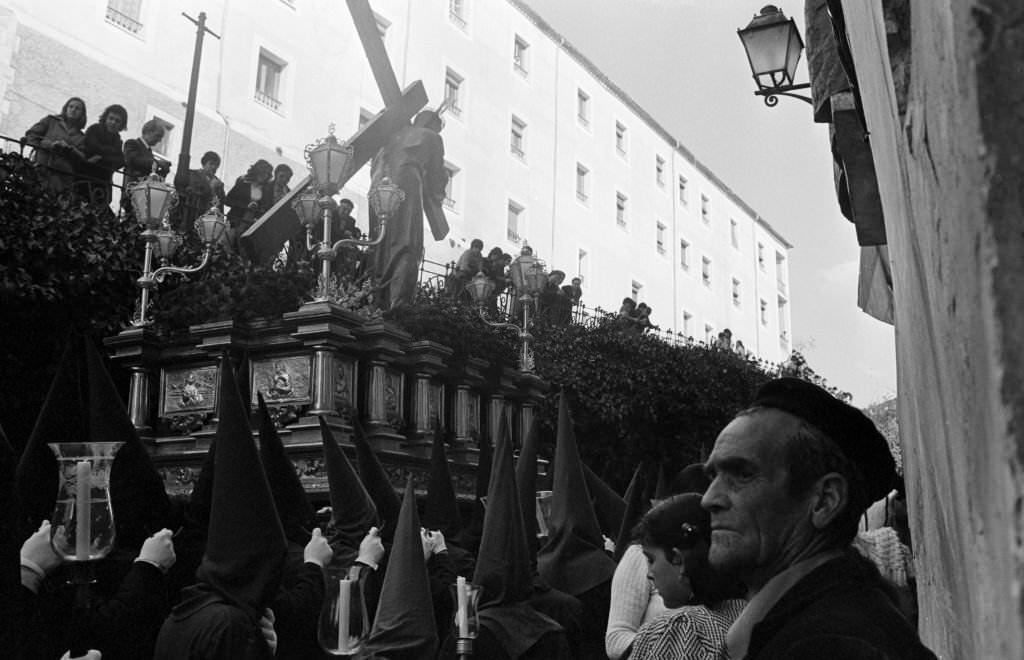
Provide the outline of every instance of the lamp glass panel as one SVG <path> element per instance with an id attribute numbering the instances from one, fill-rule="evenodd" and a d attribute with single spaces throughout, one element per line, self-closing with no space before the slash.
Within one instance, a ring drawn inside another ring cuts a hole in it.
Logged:
<path id="1" fill-rule="evenodd" d="M 170 258 L 176 250 L 180 242 L 177 235 L 173 231 L 167 230 L 157 230 L 157 246 L 158 256 L 163 259 Z"/>
<path id="2" fill-rule="evenodd" d="M 320 213 L 317 195 L 310 191 L 301 194 L 293 206 L 298 216 L 301 223 L 306 226 L 315 227 L 320 220 Z"/>
<path id="3" fill-rule="evenodd" d="M 788 80 L 788 84 L 792 84 L 796 77 L 796 69 L 800 59 L 804 46 L 798 30 L 791 18 L 788 24 L 790 28 L 787 50 L 786 73 Z"/>
<path id="4" fill-rule="evenodd" d="M 785 70 L 790 26 L 790 22 L 779 22 L 763 27 L 741 31 L 739 34 L 748 56 L 752 72 L 756 76 L 776 71 Z"/>
<path id="5" fill-rule="evenodd" d="M 226 223 L 221 213 L 216 209 L 212 209 L 197 219 L 196 228 L 198 233 L 204 243 L 215 243 L 219 241 L 226 228 Z"/>
<path id="6" fill-rule="evenodd" d="M 488 278 L 479 272 L 465 287 L 474 302 L 482 303 L 488 300 L 493 292 L 495 287 L 494 283 Z"/>

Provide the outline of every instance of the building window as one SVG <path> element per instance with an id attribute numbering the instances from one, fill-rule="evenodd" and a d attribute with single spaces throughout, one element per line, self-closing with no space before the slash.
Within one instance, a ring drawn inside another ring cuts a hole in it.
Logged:
<path id="1" fill-rule="evenodd" d="M 789 335 L 786 316 L 787 308 L 787 303 L 785 299 L 779 296 L 777 303 L 778 307 L 778 322 L 780 341 L 780 347 L 787 350 L 789 343 Z"/>
<path id="2" fill-rule="evenodd" d="M 730 218 L 730 238 L 732 247 L 736 249 L 739 249 L 738 224 L 734 219 Z"/>
<path id="3" fill-rule="evenodd" d="M 589 126 L 590 120 L 590 96 L 581 89 L 577 89 L 577 118 L 579 123 L 584 126 Z"/>
<path id="4" fill-rule="evenodd" d="M 577 162 L 576 167 L 576 196 L 580 201 L 587 202 L 589 197 L 589 170 L 583 165 Z"/>
<path id="5" fill-rule="evenodd" d="M 524 207 L 509 199 L 507 214 L 507 239 L 515 245 L 520 245 L 522 242 L 522 235 L 524 231 L 522 214 L 523 216 Z"/>
<path id="6" fill-rule="evenodd" d="M 701 217 L 705 224 L 710 224 L 711 220 L 711 201 L 707 196 L 702 194 L 701 197 Z"/>
<path id="7" fill-rule="evenodd" d="M 782 253 L 776 252 L 776 273 L 777 285 L 779 292 L 785 294 L 786 292 L 786 273 L 785 258 Z"/>
<path id="8" fill-rule="evenodd" d="M 517 117 L 513 116 L 511 120 L 511 125 L 510 148 L 512 154 L 520 158 L 524 158 L 524 139 L 526 127 L 526 123 Z"/>
<path id="9" fill-rule="evenodd" d="M 706 323 L 704 329 L 705 334 L 704 338 L 704 342 L 709 345 L 713 344 L 717 341 L 717 337 L 715 333 L 715 329 L 714 324 Z"/>
<path id="10" fill-rule="evenodd" d="M 447 178 L 443 203 L 444 207 L 449 210 L 455 210 L 457 206 L 458 191 L 462 179 L 458 176 L 460 172 L 460 168 L 446 161 L 444 166 Z"/>
<path id="11" fill-rule="evenodd" d="M 528 72 L 528 54 L 529 44 L 521 37 L 516 35 L 514 40 L 513 59 L 514 67 L 516 71 L 525 76 Z"/>
<path id="12" fill-rule="evenodd" d="M 108 3 L 105 17 L 107 22 L 120 28 L 132 34 L 138 35 L 143 27 L 141 20 L 141 4 L 142 0 L 109 0 Z"/>
<path id="13" fill-rule="evenodd" d="M 460 116 L 462 112 L 461 95 L 461 90 L 464 78 L 449 68 L 447 68 L 446 73 L 444 91 L 444 99 L 449 113 L 455 116 Z"/>
<path id="14" fill-rule="evenodd" d="M 151 118 L 163 127 L 163 137 L 160 142 L 152 146 L 152 150 L 155 154 L 163 157 L 167 160 L 173 160 L 171 153 L 171 138 L 174 127 L 174 124 L 163 118 L 155 115 Z"/>
<path id="15" fill-rule="evenodd" d="M 640 302 L 643 289 L 643 284 L 633 280 L 631 283 L 631 298 L 636 302 Z"/>
<path id="16" fill-rule="evenodd" d="M 628 200 L 627 196 L 621 193 L 616 193 L 616 220 L 618 225 L 624 229 L 627 225 L 627 206 Z"/>
<path id="17" fill-rule="evenodd" d="M 688 270 L 690 265 L 690 243 L 684 239 L 680 239 L 680 265 L 684 270 Z"/>
<path id="18" fill-rule="evenodd" d="M 741 306 L 741 285 L 740 280 L 734 277 L 732 280 L 732 286 L 731 290 L 732 294 L 732 301 L 734 306 L 739 307 Z"/>
<path id="19" fill-rule="evenodd" d="M 449 20 L 460 28 L 466 28 L 465 0 L 449 0 Z"/>
<path id="20" fill-rule="evenodd" d="M 624 157 L 627 152 L 627 145 L 626 128 L 621 122 L 615 122 L 615 144 L 617 152 Z"/>
<path id="21" fill-rule="evenodd" d="M 762 271 L 766 271 L 765 252 L 765 246 L 761 243 L 757 243 L 757 259 L 758 265 Z"/>
<path id="22" fill-rule="evenodd" d="M 665 169 L 666 161 L 661 157 L 656 155 L 655 167 L 656 183 L 661 187 L 665 187 Z"/>
<path id="23" fill-rule="evenodd" d="M 759 304 L 759 316 L 761 325 L 766 326 L 768 325 L 768 303 L 764 299 L 760 299 Z"/>
<path id="24" fill-rule="evenodd" d="M 682 316 L 682 332 L 685 337 L 692 337 L 693 314 L 689 312 L 684 310 Z"/>
<path id="25" fill-rule="evenodd" d="M 702 257 L 702 281 L 705 286 L 711 287 L 712 283 L 712 265 L 711 260 L 707 257 Z"/>
<path id="26" fill-rule="evenodd" d="M 680 175 L 678 179 L 678 183 L 679 199 L 680 203 L 684 205 L 688 205 L 688 196 L 687 191 L 688 181 L 685 177 Z"/>
<path id="27" fill-rule="evenodd" d="M 657 251 L 661 254 L 666 254 L 665 237 L 666 226 L 660 222 L 656 222 L 656 243 Z"/>
<path id="28" fill-rule="evenodd" d="M 261 104 L 275 111 L 279 111 L 281 107 L 282 80 L 287 63 L 283 60 L 261 47 L 259 55 L 255 95 L 255 100 Z"/>
<path id="29" fill-rule="evenodd" d="M 589 256 L 587 251 L 583 249 L 578 249 L 577 258 L 577 274 L 583 283 L 587 282 L 589 275 Z"/>

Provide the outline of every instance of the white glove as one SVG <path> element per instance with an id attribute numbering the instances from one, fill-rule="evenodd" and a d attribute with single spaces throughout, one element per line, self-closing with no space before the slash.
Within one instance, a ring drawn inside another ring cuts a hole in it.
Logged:
<path id="1" fill-rule="evenodd" d="M 275 616 L 273 612 L 270 608 L 266 608 L 259 622 L 260 630 L 267 644 L 271 651 L 272 655 L 276 654 L 276 649 L 278 644 L 277 635 L 273 625 L 275 621 Z"/>
<path id="2" fill-rule="evenodd" d="M 327 566 L 333 557 L 333 551 L 328 542 L 322 535 L 321 531 L 318 527 L 313 529 L 312 535 L 310 540 L 304 548 L 303 557 L 304 562 L 314 563 L 322 567 Z"/>
<path id="3" fill-rule="evenodd" d="M 171 530 L 164 528 L 148 538 L 143 544 L 138 557 L 135 561 L 143 561 L 151 564 L 165 573 L 176 561 L 176 557 Z"/>
<path id="4" fill-rule="evenodd" d="M 379 535 L 379 529 L 374 526 L 369 531 L 360 544 L 359 550 L 356 562 L 364 564 L 376 571 L 385 553 L 384 547 Z"/>

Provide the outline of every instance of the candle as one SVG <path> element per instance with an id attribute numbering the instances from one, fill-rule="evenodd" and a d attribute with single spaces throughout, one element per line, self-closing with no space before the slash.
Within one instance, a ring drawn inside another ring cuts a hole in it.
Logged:
<path id="1" fill-rule="evenodd" d="M 338 652 L 347 652 L 349 648 L 350 599 L 351 582 L 346 578 L 339 579 L 339 589 L 337 605 L 337 628 Z"/>
<path id="2" fill-rule="evenodd" d="M 91 463 L 87 460 L 76 462 L 76 495 L 75 499 L 76 515 L 76 548 L 75 557 L 77 561 L 88 561 L 90 557 L 91 517 L 90 513 L 91 495 Z"/>
<path id="3" fill-rule="evenodd" d="M 469 637 L 469 626 L 467 610 L 468 608 L 468 594 L 466 578 L 459 575 L 457 578 L 457 621 L 459 634 L 459 638 L 465 639 Z"/>

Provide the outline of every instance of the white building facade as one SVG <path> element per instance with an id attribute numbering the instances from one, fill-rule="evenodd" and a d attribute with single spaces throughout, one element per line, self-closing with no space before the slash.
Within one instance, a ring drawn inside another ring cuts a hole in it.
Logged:
<path id="1" fill-rule="evenodd" d="M 474 237 L 513 254 L 526 242 L 549 267 L 583 279 L 585 305 L 615 311 L 628 295 L 653 307 L 652 322 L 704 341 L 727 328 L 756 356 L 776 363 L 789 356 L 791 331 L 788 286 L 788 242 L 690 152 L 520 0 L 373 0 L 372 5 L 400 86 L 422 79 L 432 107 L 449 97 L 444 135 L 450 179 L 447 210 L 451 233 L 445 242 L 427 242 L 426 258 L 440 263 L 455 259 Z M 51 0 L 0 0 L 0 134 L 16 138 L 45 114 L 57 112 L 70 95 L 84 98 L 93 123 L 107 104 L 119 103 L 128 109 L 129 129 L 121 137 L 135 137 L 145 119 L 160 118 L 170 130 L 159 151 L 177 162 L 196 27 L 180 14 L 207 13 L 207 27 L 219 36 L 205 38 L 191 153 L 194 168 L 204 150 L 215 150 L 223 157 L 221 176 L 228 185 L 258 158 L 290 164 L 301 179 L 303 148 L 333 125 L 344 139 L 383 105 L 345 5 L 337 0 Z M 369 181 L 366 170 L 352 180 L 343 194 L 355 201 L 361 226 L 366 227 L 365 195 Z"/>

